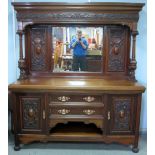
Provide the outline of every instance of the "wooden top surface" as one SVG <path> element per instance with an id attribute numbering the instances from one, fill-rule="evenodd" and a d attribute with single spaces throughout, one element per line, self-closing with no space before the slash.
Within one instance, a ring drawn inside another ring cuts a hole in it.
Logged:
<path id="1" fill-rule="evenodd" d="M 56 10 L 62 8 L 63 10 L 66 9 L 81 9 L 87 7 L 87 9 L 92 10 L 96 10 L 96 8 L 100 10 L 110 10 L 115 11 L 113 10 L 132 11 L 140 11 L 145 4 L 146 3 L 129 3 L 111 2 L 94 2 L 76 3 L 58 2 L 12 2 L 12 4 L 17 11 L 22 10 L 39 10 L 50 10 L 51 8 Z"/>
<path id="2" fill-rule="evenodd" d="M 75 5 L 73 6 L 81 5 L 91 5 L 89 6 L 93 5 L 97 5 L 101 6 L 99 5 L 108 6 L 115 6 L 113 5 L 118 6 L 142 6 L 146 3 L 137 3 L 121 2 L 88 2 L 80 3 L 76 2 L 78 3 L 64 2 L 12 2 L 12 5 L 17 6 L 23 6 L 21 5 L 26 6 L 46 6 L 53 5 L 51 6 L 56 5 Z"/>
<path id="3" fill-rule="evenodd" d="M 17 81 L 14 83 L 9 85 L 9 90 L 17 91 L 22 90 L 64 90 L 85 90 L 104 91 L 125 91 L 123 90 L 131 91 L 145 92 L 145 87 L 141 85 L 136 82 L 133 82 L 125 80 L 114 80 L 96 79 L 86 79 L 68 78 L 32 78 L 30 79 L 29 79 L 21 81 Z"/>

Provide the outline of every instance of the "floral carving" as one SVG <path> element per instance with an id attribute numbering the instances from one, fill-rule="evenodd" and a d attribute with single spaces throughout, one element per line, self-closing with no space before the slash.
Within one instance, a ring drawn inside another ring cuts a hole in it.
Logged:
<path id="1" fill-rule="evenodd" d="M 17 19 L 20 20 L 25 20 L 25 21 L 29 19 L 34 20 L 36 21 L 37 19 L 42 20 L 46 20 L 48 19 L 52 21 L 53 20 L 63 20 L 63 21 L 67 19 L 71 20 L 74 19 L 79 20 L 77 19 L 84 20 L 88 19 L 91 20 L 106 20 L 104 19 L 113 20 L 123 20 L 121 19 L 128 20 L 132 20 L 137 21 L 138 19 L 138 14 L 136 13 L 128 14 L 124 14 L 116 13 L 118 14 L 102 13 L 84 12 L 75 11 L 73 12 L 63 12 L 57 11 L 56 13 L 51 11 L 52 12 L 47 12 L 43 13 L 33 12 L 25 13 L 23 12 L 17 13 Z"/>
<path id="2" fill-rule="evenodd" d="M 113 130 L 116 131 L 123 131 L 121 130 L 129 131 L 130 129 L 130 124 L 129 124 L 131 117 L 130 113 L 131 109 L 131 98 L 129 97 L 113 97 L 112 101 L 114 110 L 114 119 Z"/>
<path id="3" fill-rule="evenodd" d="M 31 70 L 34 71 L 45 71 L 49 68 L 46 67 L 48 66 L 47 62 L 46 58 L 47 60 L 47 56 L 46 41 L 46 29 L 32 29 L 31 32 Z"/>
<path id="4" fill-rule="evenodd" d="M 124 47 L 125 33 L 124 29 L 123 29 L 120 27 L 115 27 L 110 29 L 110 44 L 108 56 L 109 60 L 108 58 L 108 71 L 124 71 L 124 65 L 125 67 L 124 60 L 125 54 L 124 49 L 125 49 Z"/>
<path id="5" fill-rule="evenodd" d="M 39 129 L 40 127 L 40 103 L 41 105 L 40 100 L 40 98 L 22 98 L 21 101 L 22 105 L 23 117 L 23 128 L 26 129 Z"/>

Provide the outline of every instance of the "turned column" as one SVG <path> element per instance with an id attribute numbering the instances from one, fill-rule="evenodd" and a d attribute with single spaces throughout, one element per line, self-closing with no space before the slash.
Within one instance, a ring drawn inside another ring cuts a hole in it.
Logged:
<path id="1" fill-rule="evenodd" d="M 19 36 L 19 43 L 20 49 L 19 53 L 20 51 L 19 56 L 18 66 L 20 70 L 20 73 L 19 80 L 22 80 L 27 78 L 26 71 L 26 63 L 24 58 L 23 57 L 23 37 L 24 33 L 23 30 L 18 30 L 17 33 Z"/>
<path id="2" fill-rule="evenodd" d="M 135 81 L 136 81 L 135 76 L 135 71 L 137 67 L 136 54 L 136 36 L 138 35 L 138 31 L 137 30 L 133 30 L 132 33 L 132 56 L 130 60 L 129 69 L 129 76 L 130 80 Z"/>

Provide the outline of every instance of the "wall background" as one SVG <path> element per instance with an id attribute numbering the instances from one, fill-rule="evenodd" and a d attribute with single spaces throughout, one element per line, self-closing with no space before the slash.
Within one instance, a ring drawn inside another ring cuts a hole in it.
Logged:
<path id="1" fill-rule="evenodd" d="M 136 53 L 137 64 L 136 77 L 139 82 L 145 86 L 147 86 L 147 0 L 78 0 L 79 3 L 80 2 L 121 2 L 140 3 L 145 3 L 145 5 L 140 13 L 140 16 L 138 26 L 139 35 L 137 36 Z M 11 7 L 11 2 L 46 2 L 77 2 L 78 1 L 67 0 L 8 0 L 8 83 L 12 83 L 12 82 L 16 81 L 19 75 L 18 62 L 19 55 L 18 40 L 18 36 L 16 35 L 17 25 L 16 20 L 15 13 L 12 6 Z M 142 102 L 141 117 L 140 128 L 142 132 L 146 132 L 147 130 L 147 90 L 146 90 L 142 97 L 143 97 Z"/>

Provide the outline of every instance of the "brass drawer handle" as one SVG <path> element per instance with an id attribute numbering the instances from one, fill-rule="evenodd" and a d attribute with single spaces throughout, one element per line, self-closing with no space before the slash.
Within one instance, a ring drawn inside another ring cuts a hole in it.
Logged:
<path id="1" fill-rule="evenodd" d="M 82 99 L 88 102 L 91 102 L 95 100 L 95 98 L 90 96 L 86 97 L 85 97 Z"/>
<path id="2" fill-rule="evenodd" d="M 70 113 L 70 110 L 66 109 L 62 109 L 58 110 L 58 114 L 59 113 L 63 115 L 67 115 L 66 114 Z"/>
<path id="3" fill-rule="evenodd" d="M 88 110 L 83 110 L 84 113 L 88 115 L 93 115 L 91 114 L 95 113 L 95 110 L 86 109 Z"/>
<path id="4" fill-rule="evenodd" d="M 63 102 L 70 100 L 70 97 L 65 96 L 62 96 L 58 97 L 58 101 L 59 100 Z"/>

